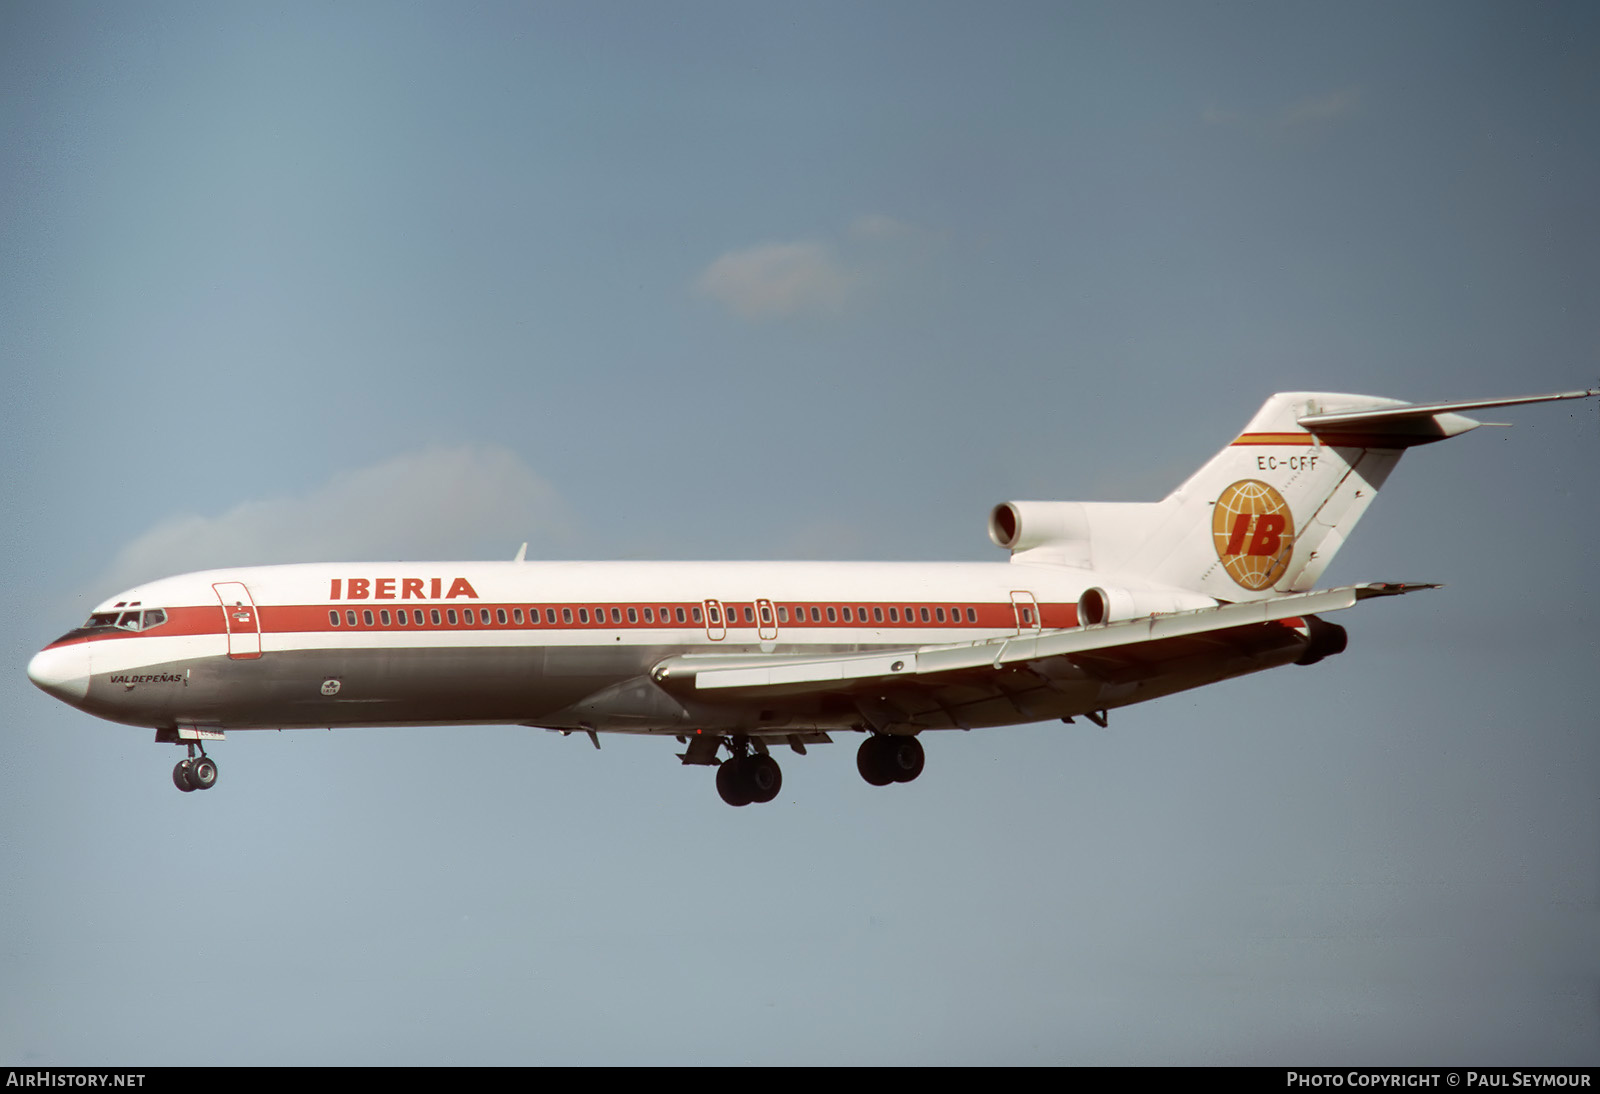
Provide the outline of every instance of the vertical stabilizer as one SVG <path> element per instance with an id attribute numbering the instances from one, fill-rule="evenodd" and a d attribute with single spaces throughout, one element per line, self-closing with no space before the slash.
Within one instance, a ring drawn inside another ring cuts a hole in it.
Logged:
<path id="1" fill-rule="evenodd" d="M 1081 506 L 1094 568 L 1133 580 L 1188 590 L 1226 601 L 1250 600 L 1312 589 L 1407 449 L 1457 436 L 1482 424 L 1457 412 L 1464 410 L 1598 395 L 1600 390 L 1484 401 L 1416 405 L 1374 396 L 1310 392 L 1279 393 L 1270 397 L 1237 437 L 1162 502 L 1149 505 Z"/>

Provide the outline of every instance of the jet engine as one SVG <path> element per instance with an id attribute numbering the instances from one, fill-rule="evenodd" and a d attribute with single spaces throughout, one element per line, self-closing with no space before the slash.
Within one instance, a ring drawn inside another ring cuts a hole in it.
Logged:
<path id="1" fill-rule="evenodd" d="M 1096 625 L 1147 616 L 1215 607 L 1218 603 L 1214 598 L 1184 590 L 1160 588 L 1134 589 L 1111 586 L 1098 586 L 1087 589 L 1078 599 L 1078 625 Z"/>
<path id="2" fill-rule="evenodd" d="M 1317 663 L 1326 657 L 1338 654 L 1346 650 L 1348 638 L 1346 629 L 1338 624 L 1330 623 L 1314 615 L 1303 616 L 1309 635 L 1309 642 L 1304 652 L 1294 663 L 1298 665 L 1309 665 Z"/>
<path id="3" fill-rule="evenodd" d="M 1060 552 L 1069 564 L 1088 565 L 1091 533 L 1089 519 L 1084 504 L 1075 502 L 1009 501 L 995 506 L 989 517 L 988 528 L 990 538 L 998 546 L 1016 552 L 1047 546 Z"/>

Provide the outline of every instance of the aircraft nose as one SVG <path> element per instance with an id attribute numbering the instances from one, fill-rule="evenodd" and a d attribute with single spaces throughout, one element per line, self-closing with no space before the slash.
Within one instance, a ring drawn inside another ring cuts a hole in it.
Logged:
<path id="1" fill-rule="evenodd" d="M 67 645 L 47 648 L 39 652 L 30 660 L 27 670 L 30 680 L 42 690 L 67 703 L 75 705 L 86 699 L 91 674 L 89 643 L 77 642 Z"/>

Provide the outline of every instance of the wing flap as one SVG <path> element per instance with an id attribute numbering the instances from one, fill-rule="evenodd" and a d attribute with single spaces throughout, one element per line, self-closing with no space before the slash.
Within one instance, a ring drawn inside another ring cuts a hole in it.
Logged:
<path id="1" fill-rule="evenodd" d="M 1367 597 L 1402 593 L 1434 586 L 1375 584 L 1345 587 L 1182 612 L 1155 615 L 1094 626 L 999 638 L 981 642 L 822 657 L 787 657 L 679 655 L 660 663 L 653 674 L 659 683 L 692 681 L 696 690 L 790 688 L 800 685 L 911 678 L 980 669 L 994 669 L 1055 656 L 1086 653 L 1344 609 Z"/>

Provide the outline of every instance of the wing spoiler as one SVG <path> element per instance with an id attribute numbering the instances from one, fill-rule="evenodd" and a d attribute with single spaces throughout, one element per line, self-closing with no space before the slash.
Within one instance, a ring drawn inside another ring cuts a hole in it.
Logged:
<path id="1" fill-rule="evenodd" d="M 691 684 L 698 690 L 781 687 L 787 685 L 914 676 L 968 669 L 995 668 L 1005 664 L 1191 635 L 1348 608 L 1360 600 L 1439 587 L 1431 584 L 1394 584 L 1374 583 L 1145 617 L 1099 625 L 998 638 L 982 642 L 929 646 L 826 657 L 788 657 L 769 655 L 678 655 L 660 662 L 651 673 L 662 686 Z"/>

